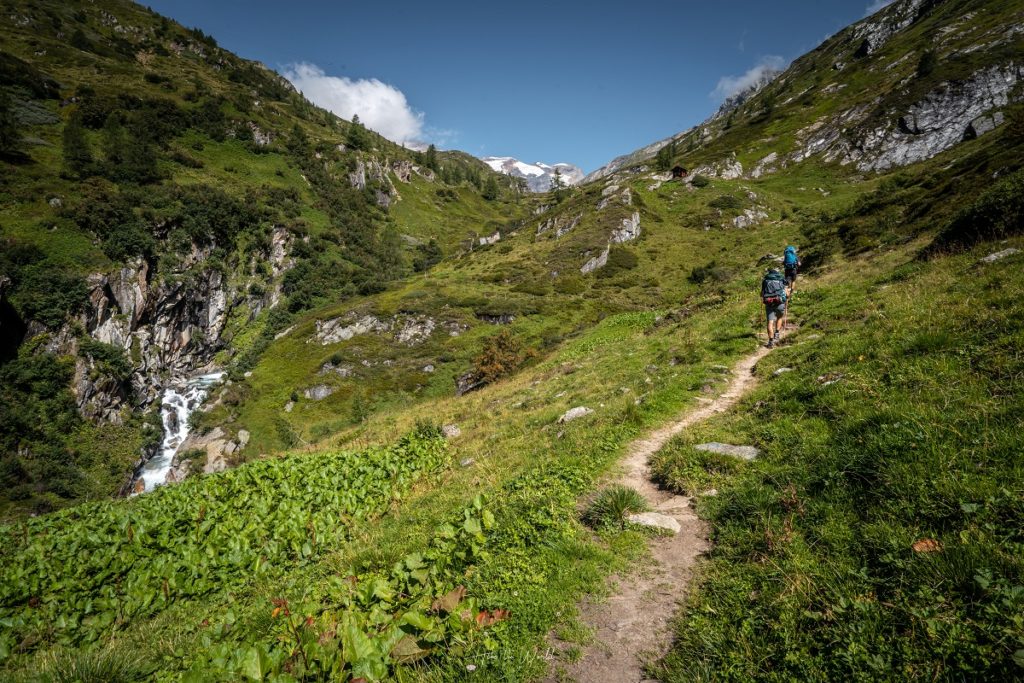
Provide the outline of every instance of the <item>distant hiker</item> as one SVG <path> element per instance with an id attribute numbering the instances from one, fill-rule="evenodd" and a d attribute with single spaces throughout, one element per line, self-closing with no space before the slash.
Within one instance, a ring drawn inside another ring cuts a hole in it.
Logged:
<path id="1" fill-rule="evenodd" d="M 784 254 L 783 261 L 785 272 L 785 279 L 787 287 L 791 288 L 795 282 L 801 262 L 797 254 L 797 248 L 791 245 L 786 247 Z"/>
<path id="2" fill-rule="evenodd" d="M 763 278 L 761 288 L 761 297 L 766 310 L 768 340 L 767 347 L 772 348 L 779 339 L 782 326 L 782 320 L 786 313 L 787 291 L 787 285 L 784 277 L 776 268 L 770 268 Z"/>

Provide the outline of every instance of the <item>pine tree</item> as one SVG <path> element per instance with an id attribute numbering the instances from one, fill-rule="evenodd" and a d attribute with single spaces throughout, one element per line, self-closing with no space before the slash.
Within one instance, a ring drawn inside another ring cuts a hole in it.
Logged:
<path id="1" fill-rule="evenodd" d="M 63 131 L 63 156 L 65 171 L 69 176 L 81 178 L 90 174 L 94 168 L 94 161 L 89 143 L 86 137 L 84 128 L 81 123 L 80 116 L 76 113 L 71 116 Z"/>
<path id="2" fill-rule="evenodd" d="M 661 148 L 656 155 L 656 168 L 662 172 L 667 171 L 671 168 L 677 152 L 677 142 L 673 140 Z"/>
<path id="3" fill-rule="evenodd" d="M 437 151 L 435 145 L 431 144 L 428 148 L 425 155 L 425 165 L 430 169 L 436 172 L 439 171 Z"/>
<path id="4" fill-rule="evenodd" d="M 348 130 L 348 142 L 350 147 L 355 150 L 367 150 L 371 145 L 368 131 L 361 123 L 357 113 L 353 118 Z"/>
<path id="5" fill-rule="evenodd" d="M 557 202 L 561 201 L 563 197 L 563 192 L 565 185 L 560 169 L 556 167 L 551 181 L 551 187 L 554 197 Z"/>
<path id="6" fill-rule="evenodd" d="M 15 117 L 11 100 L 9 96 L 6 92 L 0 89 L 0 154 L 11 154 L 19 152 L 19 145 L 21 138 L 16 117 Z"/>
<path id="7" fill-rule="evenodd" d="M 490 175 L 485 183 L 481 194 L 483 198 L 489 201 L 492 201 L 498 198 L 500 191 L 497 181 L 494 175 Z"/>
<path id="8" fill-rule="evenodd" d="M 103 126 L 101 143 L 106 169 L 108 175 L 116 174 L 116 170 L 123 163 L 127 137 L 118 112 L 112 112 L 107 117 Z"/>

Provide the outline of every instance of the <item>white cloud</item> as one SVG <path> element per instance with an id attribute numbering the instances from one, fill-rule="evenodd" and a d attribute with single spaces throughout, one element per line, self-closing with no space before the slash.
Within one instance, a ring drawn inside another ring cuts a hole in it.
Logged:
<path id="1" fill-rule="evenodd" d="M 895 0 L 873 0 L 873 2 L 865 8 L 865 16 L 871 15 L 892 3 Z"/>
<path id="2" fill-rule="evenodd" d="M 357 115 L 364 125 L 394 142 L 417 146 L 424 138 L 424 114 L 413 109 L 399 89 L 375 79 L 352 79 L 327 75 L 323 70 L 314 64 L 300 63 L 287 66 L 283 72 L 285 77 L 312 102 L 348 120 Z"/>
<path id="3" fill-rule="evenodd" d="M 732 96 L 748 88 L 758 82 L 766 73 L 780 70 L 786 65 L 786 61 L 781 57 L 777 56 L 765 56 L 758 63 L 740 76 L 725 76 L 720 78 L 715 89 L 710 95 L 715 98 L 724 99 Z"/>

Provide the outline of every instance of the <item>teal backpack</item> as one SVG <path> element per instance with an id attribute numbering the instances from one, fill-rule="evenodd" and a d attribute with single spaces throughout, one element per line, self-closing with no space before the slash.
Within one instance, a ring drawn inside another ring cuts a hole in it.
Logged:
<path id="1" fill-rule="evenodd" d="M 794 246 L 787 246 L 784 253 L 784 266 L 787 268 L 794 268 L 799 262 L 796 249 Z"/>
<path id="2" fill-rule="evenodd" d="M 763 278 L 761 291 L 762 301 L 765 305 L 777 305 L 786 302 L 787 297 L 784 277 L 778 271 L 772 270 Z"/>

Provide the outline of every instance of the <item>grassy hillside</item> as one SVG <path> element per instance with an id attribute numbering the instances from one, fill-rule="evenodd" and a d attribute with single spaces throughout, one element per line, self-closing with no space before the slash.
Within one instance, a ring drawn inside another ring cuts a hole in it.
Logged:
<path id="1" fill-rule="evenodd" d="M 353 164 L 414 156 L 378 140 L 376 149 L 338 151 L 352 130 L 287 94 L 290 127 L 279 146 L 257 153 L 236 137 L 217 140 L 193 126 L 171 141 L 203 161 L 202 169 L 159 157 L 176 175 L 144 185 L 153 196 L 214 179 L 229 200 L 214 203 L 240 227 L 223 259 L 259 235 L 237 203 L 256 185 L 257 203 L 305 226 L 295 230 L 298 280 L 272 315 L 238 316 L 218 359 L 232 371 L 195 427 L 252 435 L 234 468 L 134 499 L 93 503 L 4 526 L 0 572 L 0 674 L 13 680 L 534 680 L 559 671 L 544 642 L 548 633 L 577 646 L 591 637 L 574 612 L 579 596 L 603 591 L 605 576 L 643 561 L 646 539 L 639 529 L 587 528 L 579 515 L 631 440 L 721 390 L 731 363 L 755 350 L 763 324 L 758 285 L 764 269 L 788 242 L 799 245 L 806 265 L 791 310 L 799 329 L 756 369 L 761 384 L 739 409 L 689 431 L 654 457 L 659 484 L 694 497 L 716 541 L 678 620 L 674 650 L 651 672 L 664 680 L 1013 680 L 1024 670 L 1022 481 L 1018 452 L 1022 404 L 1021 252 L 988 264 L 981 256 L 1023 246 L 1020 104 L 1005 107 L 1006 124 L 920 164 L 876 176 L 815 158 L 756 177 L 669 183 L 639 167 L 557 197 L 486 200 L 471 181 L 391 178 L 403 199 L 382 212 L 374 194 L 350 194 Z M 781 128 L 798 112 L 771 90 L 748 101 L 722 136 L 678 151 L 686 164 L 786 149 Z M 356 275 L 384 262 L 356 262 L 338 206 L 406 246 L 387 287 L 360 286 Z M 47 356 L 25 345 L 3 368 L 20 399 L 49 391 L 67 416 L 62 375 L 22 369 Z M 858 49 L 832 41 L 796 64 L 823 88 L 813 102 L 839 111 L 858 102 L 851 88 L 827 90 L 833 51 Z M 1002 3 L 940 3 L 922 26 L 935 31 L 976 6 L 986 31 L 1009 19 Z M 764 455 L 749 464 L 711 457 L 691 446 L 712 439 L 757 445 Z M 140 192 L 131 183 L 59 179 L 40 171 L 38 182 L 67 183 L 67 191 Z M 924 31 L 888 42 L 884 59 L 918 52 Z M 87 12 L 88 39 L 103 45 L 102 15 Z M 319 289 L 327 265 L 345 271 L 337 289 Z M 104 237 L 79 231 L 102 268 Z M 594 411 L 567 424 L 558 418 L 578 405 Z M 423 268 L 432 238 L 446 258 Z M 24 236 L 48 250 L 45 231 L 25 228 Z M 58 421 L 36 441 L 72 433 Z M 879 79 L 865 84 L 888 96 L 899 88 Z M 841 72 L 884 78 L 871 64 Z M 439 426 L 458 425 L 458 434 L 442 440 Z M 478 388 L 457 397 L 456 380 Z M 606 265 L 581 272 L 606 253 Z"/>
<path id="2" fill-rule="evenodd" d="M 144 371 L 137 341 L 97 347 L 81 319 L 90 315 L 90 283 L 123 267 L 142 269 L 152 290 L 160 283 L 193 287 L 218 272 L 227 285 L 231 320 L 219 339 L 188 330 L 192 349 L 219 351 L 217 362 L 245 368 L 256 360 L 267 338 L 288 325 L 291 315 L 385 287 L 388 282 L 456 254 L 469 233 L 485 233 L 517 219 L 518 193 L 482 163 L 456 151 L 424 154 L 402 148 L 310 104 L 276 73 L 220 49 L 212 37 L 180 26 L 133 3 L 113 0 L 101 3 L 7 2 L 0 54 L 0 119 L 3 125 L 0 190 L 0 438 L 1 516 L 16 515 L 113 495 L 126 481 L 132 466 L 158 439 L 149 397 L 133 395 L 132 374 Z M 116 420 L 82 421 L 75 410 L 83 389 L 67 390 L 80 375 L 128 398 Z M 275 243 L 285 245 L 278 262 L 270 263 Z M 210 296 L 197 288 L 193 298 Z"/>

